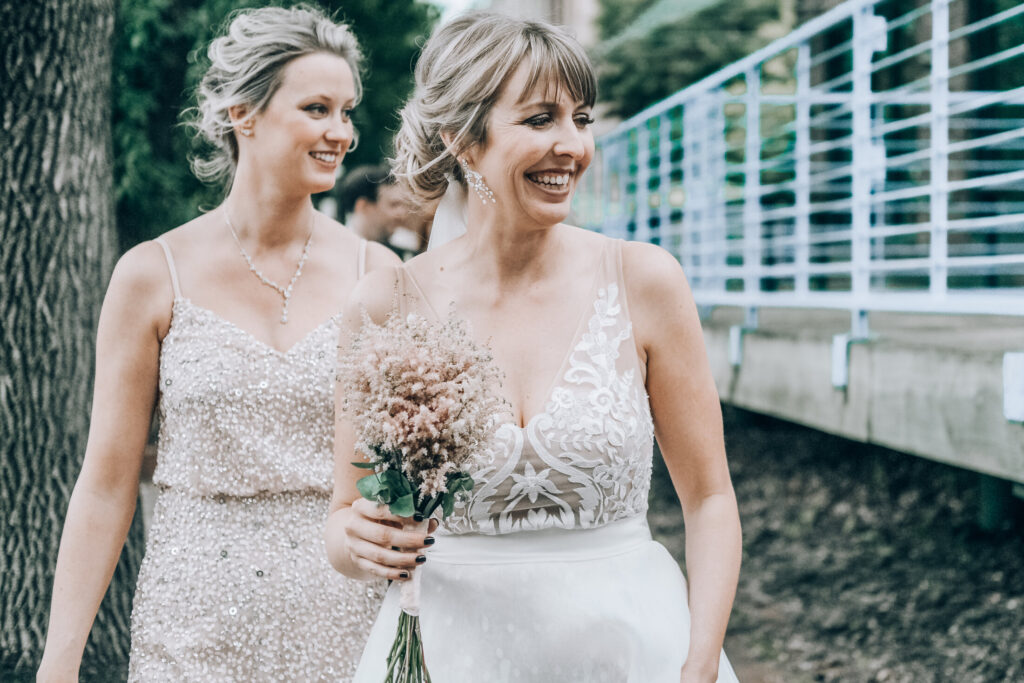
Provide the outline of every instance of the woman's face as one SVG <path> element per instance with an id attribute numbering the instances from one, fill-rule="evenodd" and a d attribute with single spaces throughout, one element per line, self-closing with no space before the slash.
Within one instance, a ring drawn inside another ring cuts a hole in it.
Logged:
<path id="1" fill-rule="evenodd" d="M 542 226 L 550 226 L 564 221 L 569 214 L 571 200 L 581 176 L 591 162 L 594 152 L 594 139 L 589 127 L 592 122 L 590 106 L 573 100 L 566 87 L 557 88 L 554 83 L 539 83 L 532 91 L 522 97 L 529 74 L 528 65 L 521 65 L 507 82 L 489 115 L 487 141 L 466 153 L 471 167 L 482 175 L 495 196 L 497 211 L 512 213 L 513 218 Z"/>
<path id="2" fill-rule="evenodd" d="M 282 189 L 304 194 L 310 194 L 329 190 L 334 186 L 339 165 L 352 142 L 354 133 L 350 115 L 356 96 L 354 80 L 350 67 L 343 58 L 327 53 L 315 53 L 296 58 L 284 66 L 281 84 L 264 109 L 254 117 L 251 137 L 238 136 L 240 144 L 260 175 L 271 174 Z"/>

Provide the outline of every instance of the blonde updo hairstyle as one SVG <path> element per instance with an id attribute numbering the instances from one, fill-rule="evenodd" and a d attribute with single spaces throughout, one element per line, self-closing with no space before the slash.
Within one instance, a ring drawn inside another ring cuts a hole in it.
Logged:
<path id="1" fill-rule="evenodd" d="M 457 157 L 475 145 L 486 145 L 490 110 L 501 94 L 504 85 L 521 64 L 528 63 L 529 71 L 526 87 L 520 98 L 530 95 L 538 86 L 557 95 L 564 87 L 575 101 L 592 107 L 596 98 L 596 79 L 589 58 L 577 41 L 561 29 L 542 22 L 516 19 L 495 13 L 475 12 L 463 15 L 440 27 L 427 42 L 416 66 L 414 93 L 401 112 L 401 126 L 394 143 L 393 173 L 414 195 L 424 199 L 434 199 L 446 192 L 449 177 L 465 184 Z M 449 137 L 450 146 L 444 142 L 442 134 Z"/>
<path id="2" fill-rule="evenodd" d="M 229 17 L 224 35 L 213 40 L 208 49 L 210 64 L 196 91 L 197 105 L 186 113 L 187 124 L 195 130 L 196 137 L 211 145 L 209 153 L 190 158 L 193 173 L 202 181 L 214 184 L 221 183 L 228 189 L 232 183 L 238 160 L 238 146 L 229 112 L 232 107 L 244 105 L 250 118 L 265 109 L 283 81 L 284 67 L 293 59 L 315 53 L 327 53 L 343 58 L 351 68 L 358 100 L 362 93 L 360 74 L 361 55 L 358 43 L 347 25 L 334 22 L 320 10 L 312 6 L 302 4 L 289 8 L 269 7 L 238 12 Z"/>

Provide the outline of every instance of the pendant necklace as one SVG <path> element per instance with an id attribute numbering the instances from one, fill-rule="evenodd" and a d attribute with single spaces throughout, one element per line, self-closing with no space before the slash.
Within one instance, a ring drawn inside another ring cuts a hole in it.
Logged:
<path id="1" fill-rule="evenodd" d="M 293 287 L 301 275 L 303 267 L 307 259 L 315 225 L 315 220 L 311 219 L 311 224 L 309 233 L 295 271 L 287 286 L 283 287 L 265 276 L 256 266 L 250 256 L 244 248 L 231 222 L 226 209 L 224 210 L 224 219 L 229 229 L 241 254 L 247 263 L 250 271 L 256 276 L 261 283 L 272 288 L 279 293 L 283 300 L 282 313 L 280 323 L 285 325 L 288 321 L 288 310 Z"/>

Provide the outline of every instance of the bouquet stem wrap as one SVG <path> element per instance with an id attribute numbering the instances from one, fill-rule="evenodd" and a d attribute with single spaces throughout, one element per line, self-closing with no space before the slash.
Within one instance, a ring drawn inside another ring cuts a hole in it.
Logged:
<path id="1" fill-rule="evenodd" d="M 400 600 L 399 604 L 403 613 L 414 617 L 418 617 L 420 612 L 421 572 L 414 571 L 409 580 L 402 584 L 400 591 Z"/>

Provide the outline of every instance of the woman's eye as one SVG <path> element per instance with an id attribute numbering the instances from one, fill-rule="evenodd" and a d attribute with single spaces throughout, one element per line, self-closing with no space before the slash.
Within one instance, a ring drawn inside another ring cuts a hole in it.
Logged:
<path id="1" fill-rule="evenodd" d="M 315 103 L 307 106 L 305 111 L 318 115 L 326 115 L 329 111 L 325 105 L 319 103 Z"/>
<path id="2" fill-rule="evenodd" d="M 592 116 L 588 114 L 580 115 L 575 117 L 575 121 L 578 127 L 583 128 L 587 126 L 591 125 L 595 122 Z"/>
<path id="3" fill-rule="evenodd" d="M 354 110 L 352 109 L 342 109 L 342 120 L 346 122 L 350 120 Z"/>
<path id="4" fill-rule="evenodd" d="M 542 114 L 529 118 L 524 122 L 529 126 L 537 128 L 545 126 L 551 123 L 551 117 L 547 114 Z"/>

